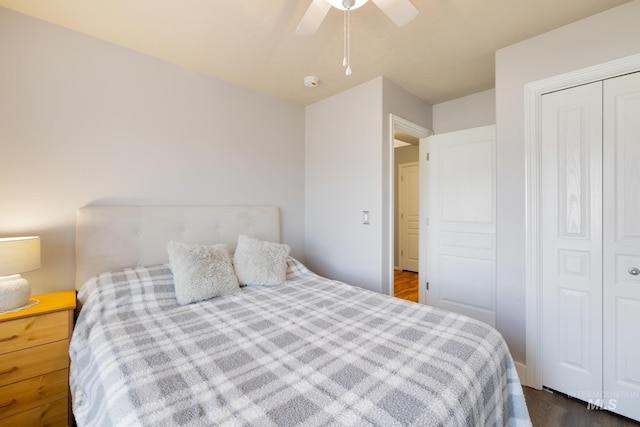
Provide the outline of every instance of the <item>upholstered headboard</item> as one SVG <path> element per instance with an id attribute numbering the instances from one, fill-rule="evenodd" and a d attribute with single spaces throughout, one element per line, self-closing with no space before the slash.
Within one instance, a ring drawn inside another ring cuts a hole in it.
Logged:
<path id="1" fill-rule="evenodd" d="M 225 243 L 232 253 L 235 249 L 238 235 L 243 234 L 263 240 L 280 242 L 280 221 L 278 208 L 271 206 L 165 206 L 161 207 L 105 206 L 89 206 L 77 210 L 76 233 L 76 289 L 80 288 L 88 278 L 100 273 L 130 266 L 158 264 L 168 262 L 166 247 L 170 240 L 202 244 Z"/>

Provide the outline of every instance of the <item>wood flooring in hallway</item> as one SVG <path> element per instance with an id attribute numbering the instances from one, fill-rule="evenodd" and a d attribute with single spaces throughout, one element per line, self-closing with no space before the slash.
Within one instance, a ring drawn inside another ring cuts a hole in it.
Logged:
<path id="1" fill-rule="evenodd" d="M 394 295 L 395 297 L 411 301 L 418 302 L 418 273 L 400 270 L 394 270 Z"/>

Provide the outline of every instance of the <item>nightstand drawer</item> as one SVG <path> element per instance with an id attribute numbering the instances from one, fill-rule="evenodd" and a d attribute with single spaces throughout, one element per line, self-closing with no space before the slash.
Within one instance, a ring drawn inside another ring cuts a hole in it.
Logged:
<path id="1" fill-rule="evenodd" d="M 4 322 L 0 324 L 0 354 L 6 353 L 52 342 L 69 338 L 68 334 L 69 328 L 69 315 L 67 311 L 62 311 L 42 315 L 23 318 Z"/>
<path id="2" fill-rule="evenodd" d="M 52 343 L 0 355 L 0 386 L 14 383 L 29 378 L 68 368 L 69 364 L 69 357 L 68 352 L 69 344 L 69 340 L 63 340 Z"/>
<path id="3" fill-rule="evenodd" d="M 68 397 L 68 369 L 58 371 L 15 383 L 0 388 L 0 425 L 3 424 L 2 418 L 7 417 Z"/>
<path id="4" fill-rule="evenodd" d="M 59 427 L 70 425 L 68 417 L 69 413 L 68 398 L 64 398 L 42 406 L 20 413 L 8 418 L 0 419 L 0 425 L 5 426 L 27 426 L 34 427 L 38 426 Z"/>

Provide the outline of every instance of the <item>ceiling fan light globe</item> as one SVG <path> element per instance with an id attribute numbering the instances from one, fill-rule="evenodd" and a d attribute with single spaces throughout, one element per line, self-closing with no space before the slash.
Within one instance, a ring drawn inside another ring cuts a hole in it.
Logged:
<path id="1" fill-rule="evenodd" d="M 343 0 L 327 0 L 327 2 L 331 4 L 334 7 L 341 10 L 346 10 L 346 8 L 343 4 Z M 354 10 L 364 5 L 368 0 L 350 0 L 354 2 L 353 6 L 350 7 L 350 10 Z"/>

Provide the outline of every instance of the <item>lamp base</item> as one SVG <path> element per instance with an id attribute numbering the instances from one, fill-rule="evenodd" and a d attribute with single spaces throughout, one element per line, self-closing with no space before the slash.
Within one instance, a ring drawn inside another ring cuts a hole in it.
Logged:
<path id="1" fill-rule="evenodd" d="M 29 282 L 18 274 L 14 275 L 0 277 L 0 312 L 14 310 L 28 304 L 31 293 Z"/>

